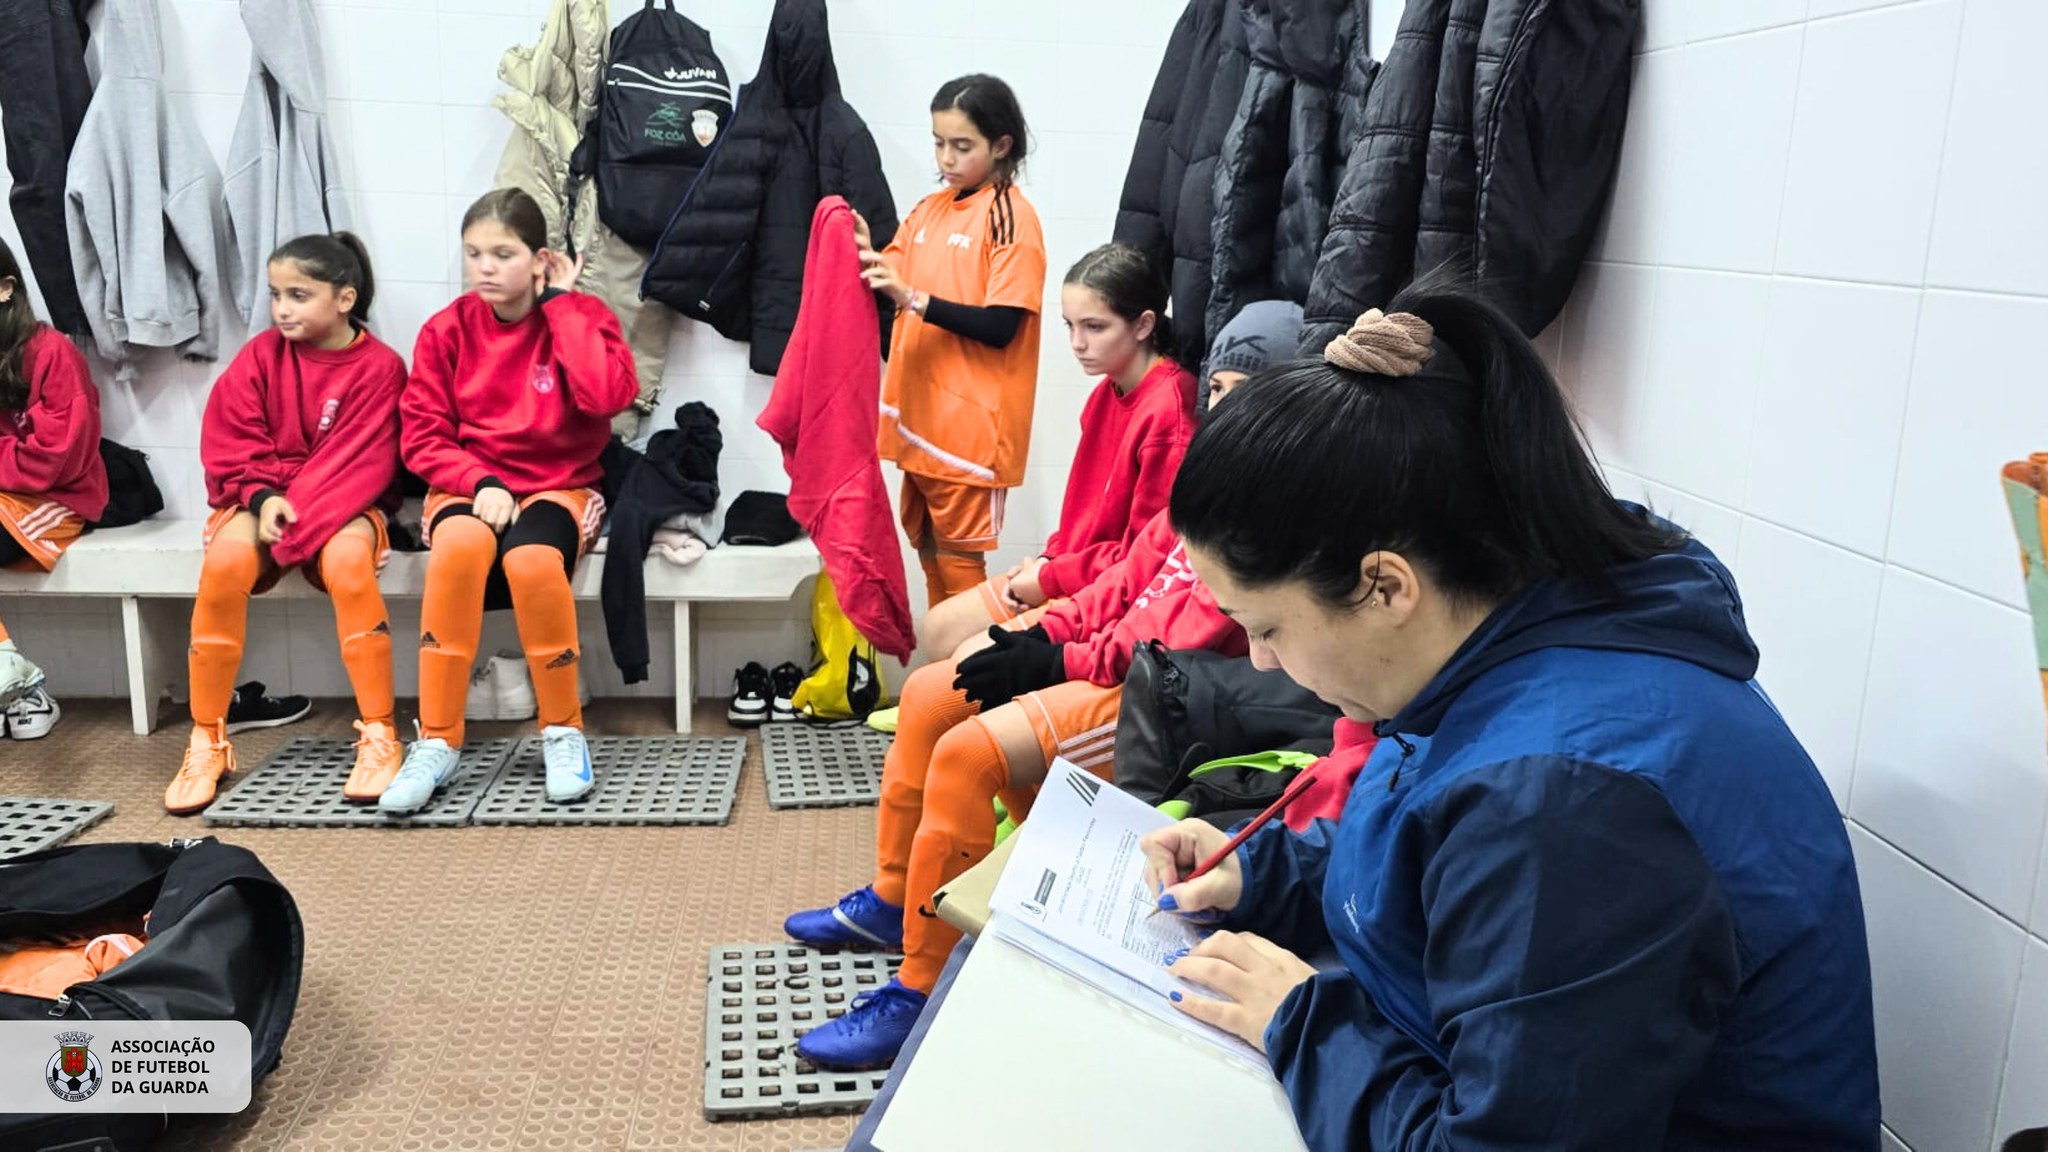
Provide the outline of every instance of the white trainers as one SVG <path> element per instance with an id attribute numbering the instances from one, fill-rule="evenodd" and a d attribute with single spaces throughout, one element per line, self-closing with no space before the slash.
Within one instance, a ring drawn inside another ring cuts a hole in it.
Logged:
<path id="1" fill-rule="evenodd" d="M 459 752 L 440 737 L 416 740 L 409 747 L 400 770 L 378 799 L 379 810 L 389 815 L 408 815 L 425 807 L 437 790 L 453 775 L 459 760 Z"/>
<path id="2" fill-rule="evenodd" d="M 12 639 L 0 640 L 0 709 L 4 709 L 37 688 L 44 681 L 44 674 L 40 668 L 20 653 Z"/>
<path id="3" fill-rule="evenodd" d="M 6 734 L 16 741 L 34 740 L 46 737 L 61 717 L 61 709 L 42 687 L 38 685 L 5 709 L 4 722 Z"/>
<path id="4" fill-rule="evenodd" d="M 546 793 L 549 802 L 566 803 L 581 799 L 594 788 L 594 776 L 586 741 L 581 730 L 569 726 L 551 725 L 542 730 Z"/>
<path id="5" fill-rule="evenodd" d="M 465 719 L 475 721 L 520 721 L 532 719 L 537 715 L 537 705 L 528 668 L 522 655 L 507 651 L 498 653 L 479 664 L 472 675 L 465 707 Z"/>

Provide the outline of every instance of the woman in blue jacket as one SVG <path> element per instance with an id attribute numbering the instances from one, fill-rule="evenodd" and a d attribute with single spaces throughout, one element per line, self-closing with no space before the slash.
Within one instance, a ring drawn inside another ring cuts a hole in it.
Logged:
<path id="1" fill-rule="evenodd" d="M 1165 828 L 1146 843 L 1163 908 L 1227 921 L 1175 971 L 1230 997 L 1179 1005 L 1265 1050 L 1312 1149 L 1877 1149 L 1879 1117 L 1869 966 L 1857 879 L 1842 822 L 1817 770 L 1753 678 L 1758 658 L 1731 574 L 1697 540 L 1609 494 L 1554 382 L 1531 346 L 1500 312 L 1455 288 L 1423 284 L 1363 318 L 1319 359 L 1268 369 L 1201 428 L 1178 475 L 1170 510 L 1207 585 L 1249 634 L 1256 663 L 1285 672 L 1382 736 L 1340 818 L 1296 835 L 1275 823 L 1203 878 L 1181 879 L 1225 837 L 1200 821 Z M 1343 967 L 1319 972 L 1297 958 L 1333 948 Z"/>

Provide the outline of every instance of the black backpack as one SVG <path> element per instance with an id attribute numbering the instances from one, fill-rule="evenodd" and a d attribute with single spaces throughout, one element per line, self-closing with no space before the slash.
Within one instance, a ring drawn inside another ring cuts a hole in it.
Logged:
<path id="1" fill-rule="evenodd" d="M 1151 806 L 1173 798 L 1188 801 L 1191 815 L 1216 818 L 1256 812 L 1281 793 L 1295 771 L 1272 772 L 1227 768 L 1196 778 L 1193 771 L 1211 761 L 1283 748 L 1322 756 L 1330 753 L 1338 711 L 1280 672 L 1259 672 L 1248 659 L 1201 651 L 1175 651 L 1154 640 L 1137 645 L 1124 685 L 1115 744 L 1115 784 Z"/>
<path id="2" fill-rule="evenodd" d="M 0 862 L 0 940 L 73 933 L 78 926 L 149 917 L 147 943 L 98 980 L 73 985 L 56 1000 L 0 993 L 0 1019 L 51 1024 L 105 1020 L 237 1019 L 251 1030 L 252 1087 L 277 1067 L 298 1000 L 304 949 L 302 925 L 293 898 L 250 851 L 209 838 L 158 843 L 105 843 L 53 849 Z M 88 1149 L 92 1152 L 133 1152 L 150 1147 L 167 1127 L 164 1114 L 68 1113 L 0 1114 L 0 1147 L 25 1152 Z"/>
<path id="3" fill-rule="evenodd" d="M 165 509 L 164 501 L 148 466 L 146 454 L 103 437 L 100 442 L 100 453 L 107 473 L 109 493 L 108 504 L 94 528 L 110 528 L 130 525 L 155 515 Z"/>
<path id="4" fill-rule="evenodd" d="M 674 11 L 674 0 L 645 0 L 645 7 L 622 22 L 611 35 L 595 116 L 572 157 L 569 202 L 573 205 L 581 180 L 595 175 L 599 218 L 614 234 L 636 246 L 649 249 L 658 242 L 673 213 L 732 119 L 734 104 L 728 73 L 713 49 L 709 32 Z"/>

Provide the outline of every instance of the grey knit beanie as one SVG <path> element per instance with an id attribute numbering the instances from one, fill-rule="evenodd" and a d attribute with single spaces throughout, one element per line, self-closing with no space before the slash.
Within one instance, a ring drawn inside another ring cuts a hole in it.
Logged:
<path id="1" fill-rule="evenodd" d="M 1209 377 L 1217 371 L 1232 370 L 1251 374 L 1276 363 L 1299 358 L 1298 344 L 1303 326 L 1303 310 L 1298 304 L 1283 300 L 1267 300 L 1248 304 L 1233 317 L 1218 334 L 1203 366 L 1200 383 L 1206 388 Z"/>

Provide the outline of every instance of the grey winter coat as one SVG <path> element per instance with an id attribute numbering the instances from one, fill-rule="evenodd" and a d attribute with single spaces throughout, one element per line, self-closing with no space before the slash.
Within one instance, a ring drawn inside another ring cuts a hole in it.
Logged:
<path id="1" fill-rule="evenodd" d="M 253 333 L 270 325 L 266 258 L 278 245 L 303 234 L 333 232 L 349 227 L 350 218 L 328 123 L 319 32 L 311 0 L 240 0 L 241 15 L 252 44 L 252 68 L 227 159 L 225 193 L 235 256 L 228 281 Z"/>
<path id="2" fill-rule="evenodd" d="M 192 359 L 217 359 L 224 329 L 231 333 L 240 320 L 225 285 L 230 233 L 220 173 L 197 126 L 183 108 L 166 99 L 162 81 L 164 63 L 158 0 L 107 0 L 102 31 L 102 74 L 67 167 L 66 220 L 81 300 L 97 348 L 107 359 L 126 362 L 133 347 L 169 347 Z"/>
<path id="3" fill-rule="evenodd" d="M 572 213 L 565 199 L 570 159 L 583 130 L 593 116 L 611 25 L 605 0 L 555 0 L 538 43 L 509 49 L 499 64 L 498 76 L 512 90 L 498 95 L 493 103 L 514 125 L 496 175 L 497 187 L 519 187 L 534 197 L 546 216 L 550 245 L 561 249 L 568 241 L 587 261 L 578 286 L 603 300 L 617 316 L 633 351 L 640 388 L 634 407 L 614 418 L 614 430 L 631 440 L 658 401 L 674 314 L 661 304 L 640 299 L 639 284 L 648 256 L 613 234 L 598 218 L 595 180 L 580 183 Z"/>

